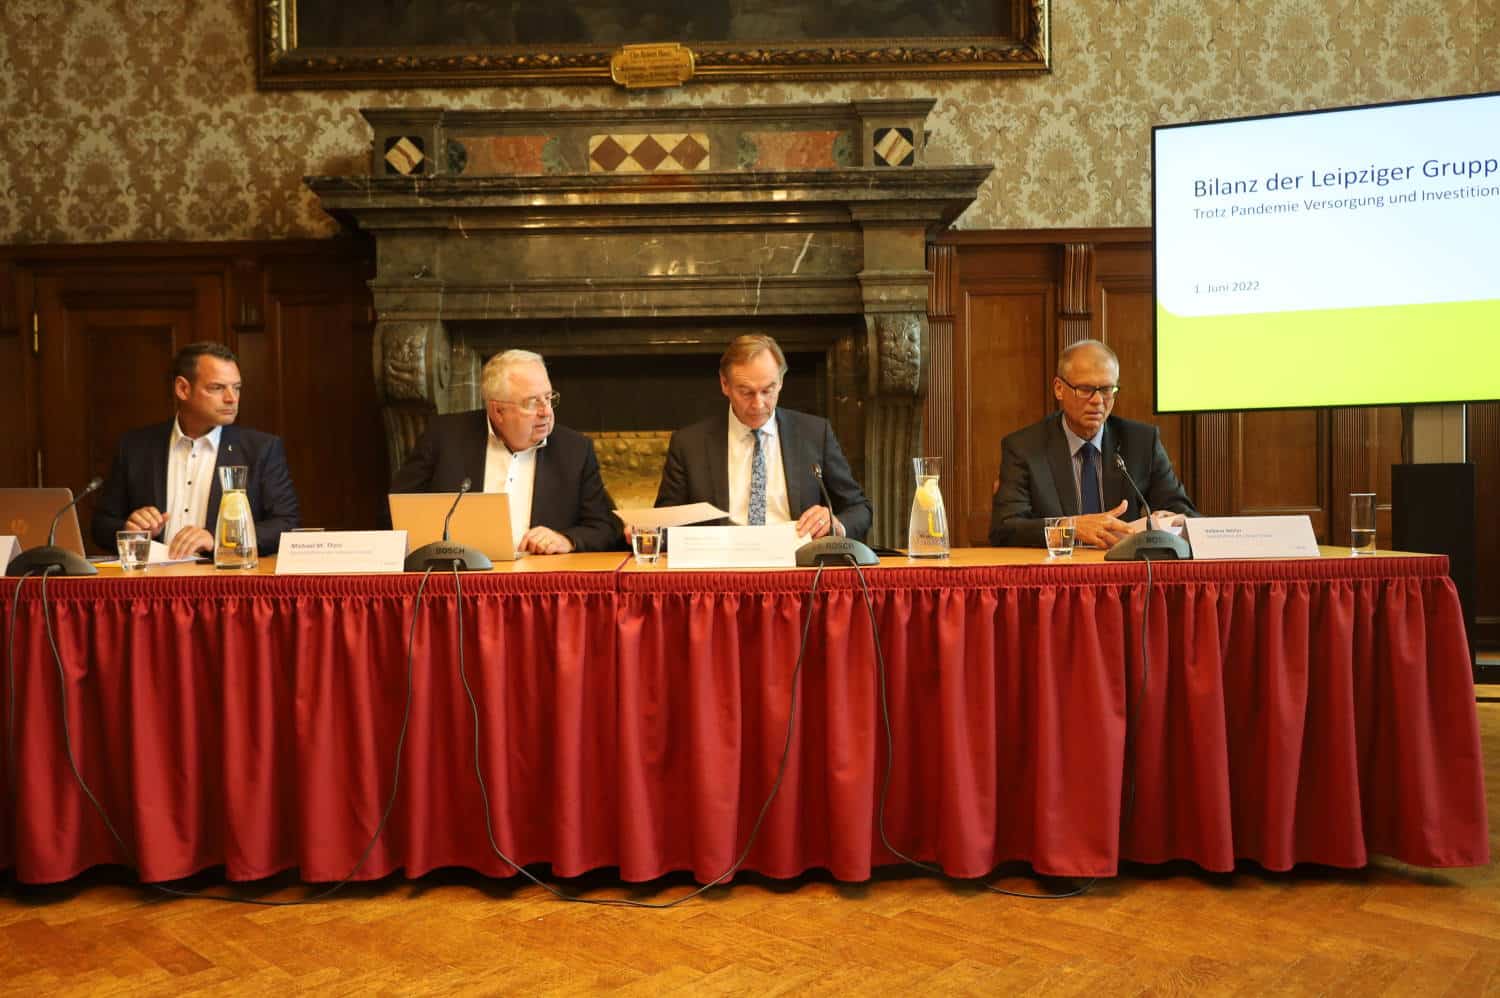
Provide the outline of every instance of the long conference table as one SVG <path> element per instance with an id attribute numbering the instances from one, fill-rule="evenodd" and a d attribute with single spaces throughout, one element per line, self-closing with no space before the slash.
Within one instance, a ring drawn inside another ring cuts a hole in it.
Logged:
<path id="1" fill-rule="evenodd" d="M 1482 763 L 1468 647 L 1445 557 L 1384 555 L 1355 558 L 1331 547 L 1315 560 L 1155 563 L 1148 602 L 1145 563 L 1107 563 L 1091 552 L 1049 564 L 1043 551 L 960 549 L 944 564 L 889 558 L 865 572 L 883 653 L 880 657 L 855 572 L 809 570 L 686 572 L 637 566 L 621 553 L 529 558 L 487 574 L 431 576 L 416 611 L 420 575 L 288 576 L 178 566 L 46 584 L 76 764 L 127 845 L 122 851 L 80 789 L 64 751 L 63 697 L 37 579 L 0 581 L 0 625 L 14 648 L 2 747 L 7 792 L 0 807 L 0 865 L 25 882 L 64 881 L 97 864 L 131 864 L 145 881 L 171 880 L 219 864 L 237 881 L 294 869 L 307 882 L 419 875 L 452 865 L 503 877 L 515 871 L 490 848 L 476 768 L 475 724 L 459 663 L 478 704 L 478 745 L 496 843 L 517 864 L 547 863 L 561 877 L 612 866 L 628 882 L 684 870 L 707 882 L 735 861 L 776 778 L 796 692 L 789 764 L 744 867 L 777 878 L 819 867 L 852 882 L 893 861 L 876 816 L 890 761 L 883 834 L 894 848 L 966 878 L 1021 860 L 1043 875 L 1115 876 L 1122 862 L 1190 861 L 1209 871 L 1230 871 L 1240 859 L 1281 871 L 1303 862 L 1360 868 L 1376 854 L 1431 868 L 1489 862 Z M 395 807 L 367 859 L 358 865 L 399 775 Z M 402 739 L 409 634 L 413 634 L 410 717 Z M 792 681 L 807 612 L 812 613 L 803 669 Z"/>

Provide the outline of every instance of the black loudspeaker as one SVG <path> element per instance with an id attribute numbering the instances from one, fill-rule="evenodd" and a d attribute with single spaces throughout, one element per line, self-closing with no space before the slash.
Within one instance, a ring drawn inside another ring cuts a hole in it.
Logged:
<path id="1" fill-rule="evenodd" d="M 1392 466 L 1392 547 L 1397 550 L 1448 555 L 1451 574 L 1461 601 L 1471 658 L 1474 654 L 1474 637 L 1477 557 L 1476 484 L 1475 465 L 1468 463 L 1432 463 L 1428 464 L 1400 464 Z"/>

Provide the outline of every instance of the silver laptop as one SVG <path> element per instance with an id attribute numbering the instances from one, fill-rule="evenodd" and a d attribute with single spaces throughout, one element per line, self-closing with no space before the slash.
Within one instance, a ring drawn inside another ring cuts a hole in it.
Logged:
<path id="1" fill-rule="evenodd" d="M 16 535 L 23 551 L 46 545 L 51 524 L 59 511 L 72 502 L 73 495 L 71 489 L 64 487 L 45 488 L 0 488 L 0 535 Z M 56 536 L 56 546 L 81 556 L 85 553 L 76 507 L 70 507 L 59 521 Z"/>
<path id="2" fill-rule="evenodd" d="M 462 499 L 452 517 L 449 535 L 451 540 L 479 550 L 493 560 L 516 560 L 515 540 L 512 535 L 508 494 L 502 493 L 469 492 Z M 444 521 L 458 493 L 393 493 L 388 496 L 393 529 L 407 531 L 407 553 L 428 543 L 442 539 Z"/>

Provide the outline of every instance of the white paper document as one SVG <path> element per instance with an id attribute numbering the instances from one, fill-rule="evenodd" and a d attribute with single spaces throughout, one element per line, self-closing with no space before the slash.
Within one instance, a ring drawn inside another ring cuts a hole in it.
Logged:
<path id="1" fill-rule="evenodd" d="M 1186 531 L 1194 560 L 1305 557 L 1319 557 L 1320 553 L 1310 520 L 1307 515 L 1279 516 L 1201 517 L 1186 519 Z"/>
<path id="2" fill-rule="evenodd" d="M 796 567 L 796 550 L 806 541 L 797 535 L 795 523 L 760 526 L 712 526 L 706 527 L 684 526 L 674 527 L 668 531 L 667 569 L 671 570 L 732 569 L 778 567 Z"/>
<path id="3" fill-rule="evenodd" d="M 21 549 L 18 537 L 14 535 L 0 535 L 0 572 L 4 571 L 15 557 L 20 554 Z"/>
<path id="4" fill-rule="evenodd" d="M 685 505 L 651 508 L 615 509 L 615 514 L 629 527 L 676 527 L 727 518 L 729 514 L 706 502 Z"/>
<path id="5" fill-rule="evenodd" d="M 345 531 L 287 532 L 282 535 L 277 557 L 276 574 L 291 574 L 398 573 L 403 571 L 407 541 L 407 531 Z"/>
<path id="6" fill-rule="evenodd" d="M 1150 528 L 1161 530 L 1180 536 L 1184 530 L 1184 525 L 1187 518 L 1182 514 L 1170 512 L 1158 512 L 1153 514 Z M 1147 518 L 1143 515 L 1135 520 L 1129 521 L 1127 525 L 1131 533 L 1139 533 L 1148 529 Z"/>
<path id="7" fill-rule="evenodd" d="M 179 558 L 169 558 L 169 549 L 167 545 L 152 539 L 147 565 L 163 565 L 189 563 L 197 561 L 200 555 L 194 554 Z"/>

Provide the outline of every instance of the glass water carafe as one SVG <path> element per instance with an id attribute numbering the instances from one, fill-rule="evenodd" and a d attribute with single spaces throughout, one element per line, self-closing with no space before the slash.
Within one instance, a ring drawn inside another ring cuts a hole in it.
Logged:
<path id="1" fill-rule="evenodd" d="M 214 565 L 221 569 L 255 569 L 258 563 L 258 557 L 255 528 L 247 493 L 248 467 L 240 465 L 218 467 L 218 471 L 222 493 L 215 532 Z"/>
<path id="2" fill-rule="evenodd" d="M 913 459 L 916 482 L 916 491 L 912 502 L 909 525 L 908 553 L 911 558 L 947 557 L 950 550 L 945 508 L 940 486 L 940 457 L 919 457 Z"/>

